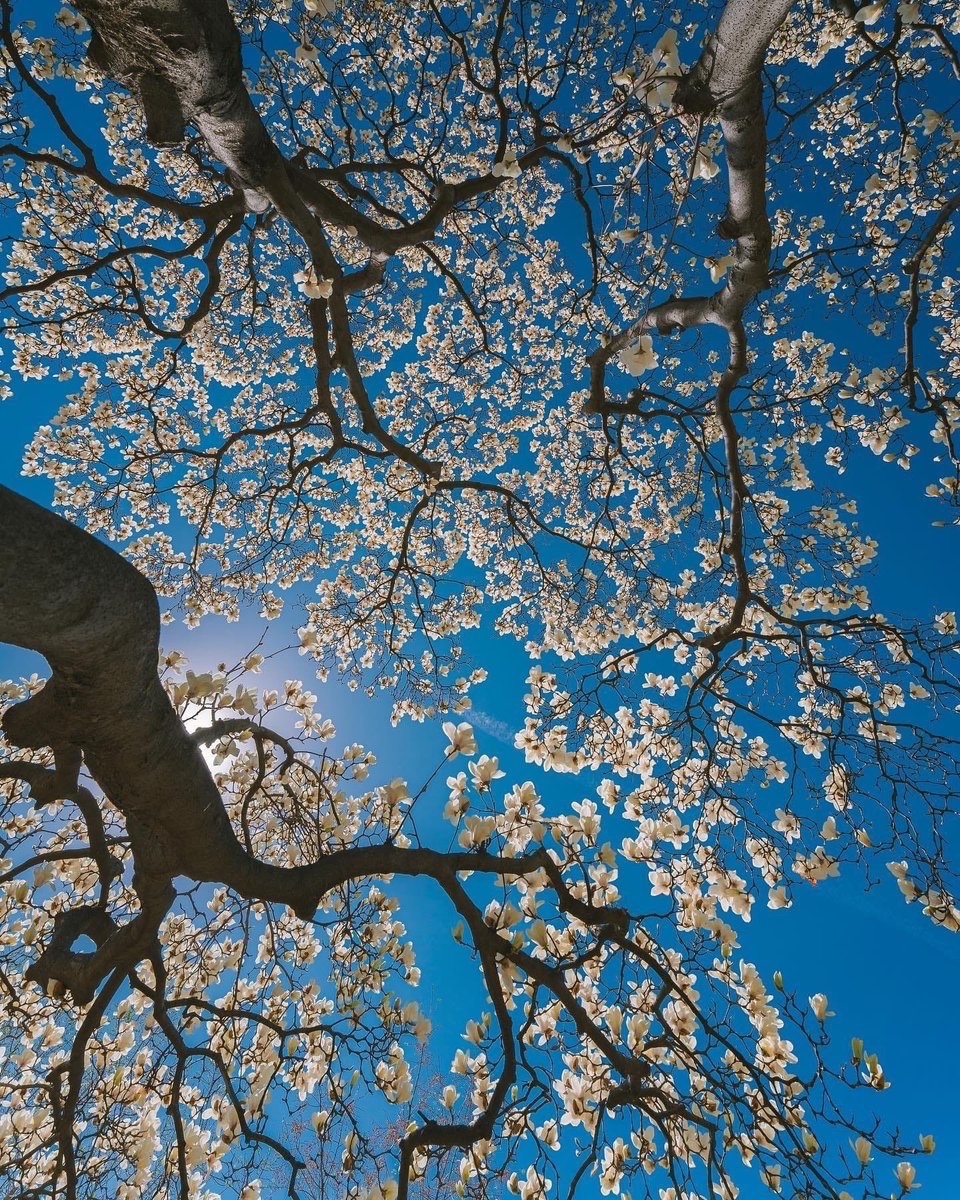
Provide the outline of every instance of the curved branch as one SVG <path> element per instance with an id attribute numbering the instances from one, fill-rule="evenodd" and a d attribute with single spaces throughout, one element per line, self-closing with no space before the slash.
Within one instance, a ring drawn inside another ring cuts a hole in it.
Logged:
<path id="1" fill-rule="evenodd" d="M 178 718 L 157 676 L 159 621 L 157 600 L 151 584 L 116 553 L 58 516 L 0 486 L 0 525 L 13 532 L 0 546 L 0 639 L 45 654 L 54 672 L 40 693 L 6 711 L 2 725 L 11 742 L 32 748 L 68 742 L 80 748 L 92 776 L 126 819 L 136 870 L 135 885 L 141 897 L 142 917 L 117 931 L 102 930 L 103 911 L 70 921 L 91 922 L 99 948 L 94 955 L 74 956 L 70 948 L 80 932 L 71 924 L 56 932 L 47 959 L 35 965 L 36 977 L 67 979 L 75 995 L 88 993 L 120 960 L 130 965 L 145 952 L 172 895 L 170 878 L 179 873 L 200 882 L 220 882 L 253 899 L 283 903 L 308 920 L 325 894 L 352 879 L 386 874 L 425 875 L 447 884 L 459 870 L 517 877 L 543 870 L 563 893 L 567 891 L 546 849 L 514 859 L 467 852 L 450 853 L 384 844 L 348 848 L 299 867 L 283 868 L 259 861 L 244 848 L 228 820 L 223 801 L 197 743 Z M 568 896 L 571 913 L 583 920 L 611 920 L 610 914 Z"/>
<path id="2" fill-rule="evenodd" d="M 606 411 L 605 365 L 642 334 L 653 332 L 661 334 L 713 324 L 732 332 L 741 322 L 746 308 L 768 283 L 771 230 L 766 211 L 766 126 L 760 73 L 764 52 L 791 8 L 791 0 L 776 0 L 758 6 L 745 0 L 732 0 L 725 7 L 716 35 L 712 36 L 696 64 L 678 86 L 674 97 L 677 109 L 699 115 L 718 113 L 725 146 L 728 186 L 728 210 L 717 228 L 717 235 L 734 242 L 734 258 L 723 287 L 711 295 L 669 299 L 657 305 L 589 356 L 591 380 L 588 411 Z"/>

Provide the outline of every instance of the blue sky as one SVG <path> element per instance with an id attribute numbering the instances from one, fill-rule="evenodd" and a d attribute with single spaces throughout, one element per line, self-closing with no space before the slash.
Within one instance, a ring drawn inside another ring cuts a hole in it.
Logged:
<path id="1" fill-rule="evenodd" d="M 779 970 L 802 1004 L 810 994 L 825 992 L 835 1013 L 828 1026 L 840 1048 L 857 1035 L 880 1057 L 892 1087 L 880 1097 L 864 1087 L 856 1102 L 877 1111 L 885 1125 L 899 1127 L 906 1144 L 933 1133 L 938 1153 L 917 1163 L 925 1200 L 953 1196 L 960 1173 L 960 1140 L 955 1133 L 955 1081 L 960 1070 L 960 1048 L 952 1034 L 960 982 L 960 942 L 903 903 L 892 879 L 883 873 L 877 886 L 865 892 L 861 878 L 848 866 L 837 880 L 799 889 L 793 909 L 772 914 L 758 905 L 752 923 L 741 930 L 739 955 L 753 959 L 768 976 Z M 882 552 L 870 582 L 874 603 L 884 612 L 924 617 L 955 606 L 960 587 L 960 532 L 955 524 L 934 525 L 943 514 L 924 494 L 918 471 L 904 473 L 864 452 L 849 462 L 843 484 L 859 501 L 862 529 L 879 540 Z M 531 776 L 552 811 L 593 794 L 600 776 L 538 775 L 512 747 L 512 731 L 522 723 L 521 694 L 528 663 L 516 645 L 485 632 L 470 638 L 473 654 L 488 667 L 491 678 L 474 693 L 480 751 L 499 756 L 510 784 Z M 334 683 L 309 683 L 310 662 L 293 654 L 269 663 L 263 683 L 299 675 L 320 695 L 319 707 L 337 723 L 340 742 L 362 741 L 377 754 L 379 783 L 403 774 L 414 787 L 442 756 L 444 740 L 437 726 L 390 726 L 387 700 L 367 700 Z M 420 933 L 423 1005 L 439 1026 L 438 1058 L 457 1044 L 462 1021 L 477 1014 L 467 1007 L 459 1013 L 461 958 L 450 960 L 448 934 L 452 920 L 428 898 L 426 890 L 404 885 L 405 919 L 412 932 Z M 1 405 L 0 478 L 42 503 L 49 503 L 52 487 L 43 479 L 19 477 L 23 449 L 36 427 L 51 417 L 72 387 L 49 380 L 15 385 L 15 395 Z M 259 639 L 264 623 L 251 613 L 235 626 L 211 617 L 195 632 L 176 624 L 165 630 L 165 645 L 186 649 L 196 670 L 240 658 Z M 874 345 L 870 335 L 836 311 L 820 321 L 823 337 L 845 337 L 855 358 L 868 360 Z M 42 669 L 34 658 L 2 648 L 0 675 Z M 427 801 L 437 812 L 423 814 L 421 828 L 441 839 L 447 830 L 437 818 L 444 792 L 442 785 Z M 290 636 L 290 626 L 282 622 L 281 642 Z M 592 1195 L 589 1179 L 582 1194 Z"/>
<path id="2" fill-rule="evenodd" d="M 916 906 L 905 905 L 889 877 L 867 892 L 858 873 L 846 868 L 838 879 L 798 890 L 793 909 L 774 912 L 756 904 L 751 925 L 741 926 L 738 956 L 752 959 L 769 979 L 778 969 L 802 1005 L 814 992 L 826 992 L 833 1012 L 828 1028 L 838 1048 L 861 1036 L 868 1050 L 878 1053 L 892 1086 L 881 1095 L 863 1087 L 858 1111 L 876 1114 L 909 1145 L 926 1133 L 936 1137 L 937 1153 L 917 1160 L 925 1200 L 951 1197 L 960 1169 L 960 1140 L 956 1135 L 955 1081 L 960 1071 L 960 1044 L 953 1036 L 960 983 L 960 938 L 930 925 Z M 929 501 L 888 487 L 892 468 L 869 458 L 855 468 L 867 530 L 877 530 L 883 549 L 872 587 L 879 606 L 889 612 L 944 607 L 960 589 L 958 528 L 932 526 Z M 422 975 L 419 1000 L 439 1035 L 431 1046 L 431 1062 L 441 1070 L 460 1042 L 460 1030 L 483 998 L 464 949 L 451 951 L 452 914 L 427 884 L 402 884 L 402 917 L 416 940 Z M 377 754 L 376 782 L 404 776 L 412 785 L 441 760 L 446 740 L 437 726 L 390 725 L 388 701 L 363 699 L 335 682 L 310 683 L 308 661 L 289 653 L 266 665 L 262 685 L 302 676 L 320 697 L 318 708 L 338 724 L 338 745 L 360 740 Z M 491 678 L 475 692 L 476 712 L 464 714 L 474 722 L 481 752 L 497 756 L 507 773 L 505 784 L 531 777 L 552 811 L 593 794 L 600 776 L 588 771 L 576 777 L 538 772 L 512 746 L 512 728 L 522 720 L 516 676 L 523 667 L 511 645 L 482 634 L 474 651 L 489 665 Z M 0 477 L 40 502 L 49 502 L 51 485 L 43 479 L 19 477 L 19 453 L 33 430 L 60 402 L 55 385 L 47 381 L 24 386 L 0 409 L 5 435 L 0 443 Z M 252 613 L 238 624 L 210 617 L 195 631 L 176 623 L 165 630 L 164 645 L 183 647 L 197 670 L 240 659 L 264 632 L 264 623 Z M 440 769 L 440 785 L 418 808 L 418 826 L 432 844 L 443 846 L 451 828 L 439 818 L 446 769 Z M 40 657 L 3 647 L 0 676 L 44 668 Z M 450 773 L 465 766 L 463 759 L 450 763 Z M 769 1194 L 758 1186 L 756 1200 Z"/>

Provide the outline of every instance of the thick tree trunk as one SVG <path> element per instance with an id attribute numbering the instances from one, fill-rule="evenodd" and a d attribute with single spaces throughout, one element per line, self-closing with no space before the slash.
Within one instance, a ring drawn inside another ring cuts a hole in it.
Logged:
<path id="1" fill-rule="evenodd" d="M 89 58 L 103 72 L 131 89 L 137 95 L 144 110 L 147 135 L 153 141 L 165 145 L 182 141 L 186 123 L 192 122 L 256 212 L 267 207 L 266 195 L 278 173 L 284 171 L 284 162 L 253 105 L 243 80 L 240 36 L 225 0 L 77 0 L 77 6 L 93 29 Z"/>
<path id="2" fill-rule="evenodd" d="M 158 677 L 159 607 L 151 584 L 113 550 L 54 514 L 0 486 L 0 640 L 36 651 L 48 660 L 53 673 L 40 693 L 7 711 L 2 725 L 11 742 L 26 747 L 50 746 L 58 755 L 68 746 L 79 747 L 89 771 L 111 801 L 124 813 L 141 867 L 163 875 L 188 874 L 198 879 L 224 873 L 214 863 L 246 857 L 231 829 L 217 789 L 196 745 L 177 717 Z"/>
<path id="3" fill-rule="evenodd" d="M 391 869 L 348 857 L 333 870 L 322 864 L 295 872 L 257 861 L 242 847 L 227 817 L 220 793 L 196 744 L 174 710 L 158 676 L 159 608 L 152 585 L 117 553 L 62 518 L 0 486 L 0 640 L 42 653 L 53 670 L 41 692 L 6 711 L 2 729 L 13 744 L 29 748 L 51 747 L 57 757 L 79 764 L 79 751 L 91 776 L 125 818 L 139 875 L 161 879 L 181 875 L 197 880 L 223 882 L 251 897 L 284 902 L 310 916 L 323 892 L 354 875 Z"/>
<path id="4" fill-rule="evenodd" d="M 760 73 L 768 47 L 793 5 L 793 0 L 727 0 L 716 30 L 709 38 L 697 62 L 678 87 L 674 102 L 680 107 L 693 112 L 721 111 L 736 100 Z"/>

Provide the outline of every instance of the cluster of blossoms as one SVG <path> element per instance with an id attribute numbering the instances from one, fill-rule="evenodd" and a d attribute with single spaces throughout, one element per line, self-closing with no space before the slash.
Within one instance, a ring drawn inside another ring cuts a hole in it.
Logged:
<path id="1" fill-rule="evenodd" d="M 777 909 L 860 864 L 887 866 L 903 896 L 946 930 L 960 926 L 938 820 L 955 787 L 956 615 L 945 608 L 896 624 L 876 610 L 867 580 L 880 548 L 854 500 L 830 489 L 886 465 L 950 523 L 960 495 L 960 313 L 948 259 L 958 179 L 958 130 L 935 96 L 955 71 L 958 5 L 869 4 L 855 14 L 798 5 L 765 45 L 767 98 L 749 120 L 732 119 L 728 96 L 701 109 L 688 69 L 704 45 L 699 7 L 642 16 L 636 5 L 477 5 L 450 13 L 414 0 L 401 23 L 384 2 L 245 5 L 238 19 L 264 130 L 287 159 L 296 205 L 255 200 L 209 142 L 147 150 L 139 100 L 104 80 L 82 51 L 87 25 L 69 9 L 2 30 L 9 131 L 1 196 L 17 225 L 5 243 L 3 394 L 18 380 L 64 384 L 63 404 L 30 445 L 24 471 L 54 477 L 56 505 L 124 549 L 194 624 L 210 613 L 235 618 L 251 600 L 272 623 L 309 587 L 298 647 L 322 678 L 336 670 L 353 690 L 391 695 L 394 718 L 444 723 L 436 786 L 372 781 L 376 757 L 337 738 L 310 687 L 292 678 L 257 687 L 261 656 L 195 673 L 176 652 L 163 659 L 169 698 L 203 754 L 244 852 L 272 869 L 298 871 L 331 861 L 375 864 L 324 890 L 312 921 L 208 882 L 186 886 L 160 928 L 157 953 L 117 983 L 92 1031 L 56 979 L 42 989 L 23 974 L 76 906 L 135 922 L 137 864 L 121 808 L 81 792 L 50 805 L 27 793 L 28 768 L 59 765 L 13 749 L 3 785 L 0 964 L 17 997 L 0 1076 L 0 1133 L 27 1190 L 51 1190 L 75 1145 L 56 1147 L 63 1092 L 98 1118 L 76 1129 L 91 1187 L 127 1197 L 170 1186 L 210 1199 L 235 1168 L 240 1200 L 258 1200 L 267 1185 L 251 1173 L 284 1106 L 313 1182 L 337 1177 L 352 1200 L 394 1200 L 409 1183 L 478 1196 L 500 1179 L 523 1200 L 558 1195 L 560 1134 L 589 1135 L 600 1194 L 621 1195 L 632 1179 L 664 1200 L 694 1200 L 712 1174 L 725 1200 L 754 1166 L 774 1194 L 823 1169 L 845 1197 L 882 1149 L 854 1130 L 852 1163 L 824 1148 L 826 995 L 799 1004 L 735 953 L 758 903 Z M 406 853 L 425 875 L 434 833 L 450 850 L 433 877 L 457 912 L 454 941 L 479 960 L 485 989 L 447 1071 L 415 989 L 424 969 L 383 856 Z M 516 749 L 551 778 L 514 779 L 507 759 L 483 752 L 464 714 L 486 674 L 465 652 L 486 634 L 518 648 L 528 686 Z M 843 1074 L 879 1093 L 888 1085 L 877 1056 L 858 1048 Z M 90 100 L 104 137 L 89 153 L 62 114 Z M 477 1136 L 446 1157 L 428 1137 L 438 1122 L 476 1123 Z M 828 340 L 823 321 L 840 316 L 871 336 Z M 918 1187 L 912 1162 L 891 1163 L 901 1194 Z M 603 776 L 589 796 L 568 790 L 587 770 Z M 770 151 L 764 187 L 741 170 Z M 4 705 L 38 688 L 36 680 L 5 686 Z M 439 1085 L 423 1100 L 417 1081 L 433 1072 Z"/>

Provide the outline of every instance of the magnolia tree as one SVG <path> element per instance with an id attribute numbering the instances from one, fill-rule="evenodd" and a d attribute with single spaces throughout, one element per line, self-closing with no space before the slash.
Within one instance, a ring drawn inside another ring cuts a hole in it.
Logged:
<path id="1" fill-rule="evenodd" d="M 855 1096 L 887 1087 L 874 1047 L 828 1045 L 826 996 L 795 997 L 734 953 L 753 906 L 788 907 L 797 890 L 852 868 L 890 880 L 937 925 L 960 928 L 946 853 L 956 791 L 956 617 L 935 609 L 895 621 L 872 605 L 866 577 L 878 548 L 840 477 L 882 457 L 892 487 L 948 525 L 958 496 L 958 284 L 945 270 L 957 204 L 960 11 L 954 2 L 827 8 L 787 1 L 641 4 L 343 0 L 77 0 L 76 7 L 2 5 L 5 381 L 55 378 L 74 389 L 27 449 L 25 473 L 53 478 L 59 516 L 0 488 L 0 639 L 43 654 L 51 677 L 3 684 L 0 1175 L 19 1197 L 347 1197 L 592 1195 L 874 1197 L 909 1192 L 930 1141 L 899 1143 Z M 356 690 L 391 695 L 395 718 L 439 723 L 433 775 L 368 787 L 369 751 L 342 750 L 306 685 L 260 686 L 261 653 L 199 675 L 158 641 L 166 617 L 238 616 L 248 605 L 298 633 L 300 653 Z M 460 718 L 485 670 L 464 650 L 497 640 L 527 679 L 517 744 L 538 771 L 509 780 Z M 451 940 L 449 961 L 476 968 L 455 1027 L 433 1030 L 416 993 L 420 969 L 402 916 L 409 876 Z M 581 799 L 563 804 L 549 771 L 584 772 Z"/>

